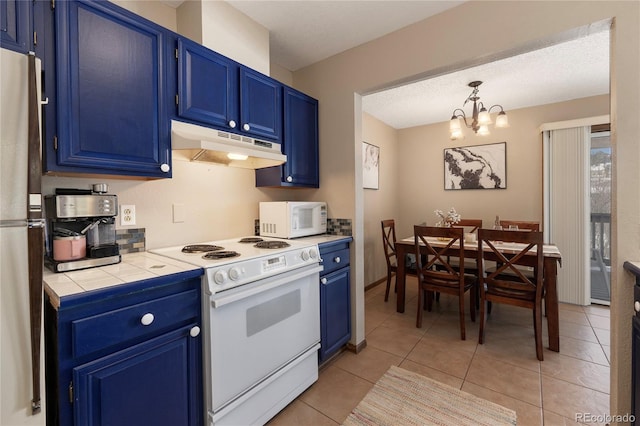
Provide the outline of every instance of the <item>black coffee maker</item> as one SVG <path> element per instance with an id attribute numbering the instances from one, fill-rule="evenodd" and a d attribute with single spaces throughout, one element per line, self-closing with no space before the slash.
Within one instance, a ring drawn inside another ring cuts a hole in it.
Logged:
<path id="1" fill-rule="evenodd" d="M 89 190 L 61 188 L 57 188 L 54 195 L 45 196 L 45 206 L 47 221 L 47 247 L 45 259 L 45 265 L 55 272 L 63 272 L 118 263 L 122 260 L 116 240 L 116 226 L 115 221 L 118 209 L 117 196 L 106 193 L 105 184 L 97 187 L 105 191 L 99 192 Z"/>

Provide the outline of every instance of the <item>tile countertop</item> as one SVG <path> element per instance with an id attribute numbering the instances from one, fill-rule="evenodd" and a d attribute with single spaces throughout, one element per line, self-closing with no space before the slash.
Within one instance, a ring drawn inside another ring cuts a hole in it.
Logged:
<path id="1" fill-rule="evenodd" d="M 199 267 L 147 252 L 137 252 L 139 253 L 123 254 L 120 263 L 111 265 L 61 273 L 55 273 L 45 268 L 43 277 L 44 289 L 56 309 L 60 307 L 60 299 L 69 296 L 76 295 L 95 290 L 101 290 L 124 284 L 185 272 L 195 271 L 202 271 Z"/>

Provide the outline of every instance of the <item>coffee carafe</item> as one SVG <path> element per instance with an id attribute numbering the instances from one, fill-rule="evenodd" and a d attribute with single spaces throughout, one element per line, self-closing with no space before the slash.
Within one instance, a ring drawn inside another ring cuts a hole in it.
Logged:
<path id="1" fill-rule="evenodd" d="M 116 195 L 92 192 L 91 190 L 71 189 L 62 189 L 58 188 L 55 195 L 45 196 L 45 205 L 47 220 L 47 254 L 45 258 L 45 264 L 52 270 L 56 272 L 63 272 L 118 263 L 121 261 L 116 236 L 115 221 L 118 209 Z"/>

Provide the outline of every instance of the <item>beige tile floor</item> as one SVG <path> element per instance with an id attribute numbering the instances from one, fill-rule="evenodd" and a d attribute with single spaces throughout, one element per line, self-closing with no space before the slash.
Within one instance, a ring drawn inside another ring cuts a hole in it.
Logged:
<path id="1" fill-rule="evenodd" d="M 581 424 L 576 421 L 576 413 L 609 414 L 609 307 L 594 305 L 585 307 L 566 304 L 560 305 L 560 353 L 550 352 L 545 329 L 544 342 L 544 362 L 536 359 L 531 310 L 495 304 L 487 321 L 484 345 L 477 344 L 478 324 L 466 319 L 467 339 L 460 341 L 456 298 L 443 295 L 432 312 L 425 312 L 421 330 L 415 327 L 417 303 L 417 285 L 414 277 L 408 277 L 407 309 L 401 314 L 395 312 L 395 295 L 391 294 L 388 302 L 384 303 L 384 285 L 379 285 L 365 293 L 365 329 L 367 345 L 358 355 L 345 351 L 320 370 L 319 380 L 274 418 L 269 425 L 339 425 L 391 365 L 397 365 L 515 410 L 518 425 L 558 425 Z"/>

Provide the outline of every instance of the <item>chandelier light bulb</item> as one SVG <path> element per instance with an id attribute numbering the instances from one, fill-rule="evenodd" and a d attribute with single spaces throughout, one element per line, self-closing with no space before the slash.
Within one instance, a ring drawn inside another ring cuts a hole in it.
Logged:
<path id="1" fill-rule="evenodd" d="M 490 115 L 486 108 L 483 107 L 480 111 L 478 115 L 478 124 L 481 126 L 491 124 L 492 122 Z"/>
<path id="2" fill-rule="evenodd" d="M 450 121 L 450 129 L 451 133 L 455 132 L 456 131 L 461 131 L 461 126 L 460 119 L 455 116 L 453 116 Z"/>
<path id="3" fill-rule="evenodd" d="M 486 125 L 481 125 L 477 132 L 478 135 L 485 136 L 490 134 L 488 127 L 488 125 L 484 124 Z"/>
<path id="4" fill-rule="evenodd" d="M 451 130 L 450 134 L 451 140 L 463 139 L 464 138 L 463 133 L 461 128 L 459 128 L 455 130 Z"/>
<path id="5" fill-rule="evenodd" d="M 505 128 L 509 127 L 508 118 L 505 112 L 501 111 L 496 118 L 495 128 Z"/>

